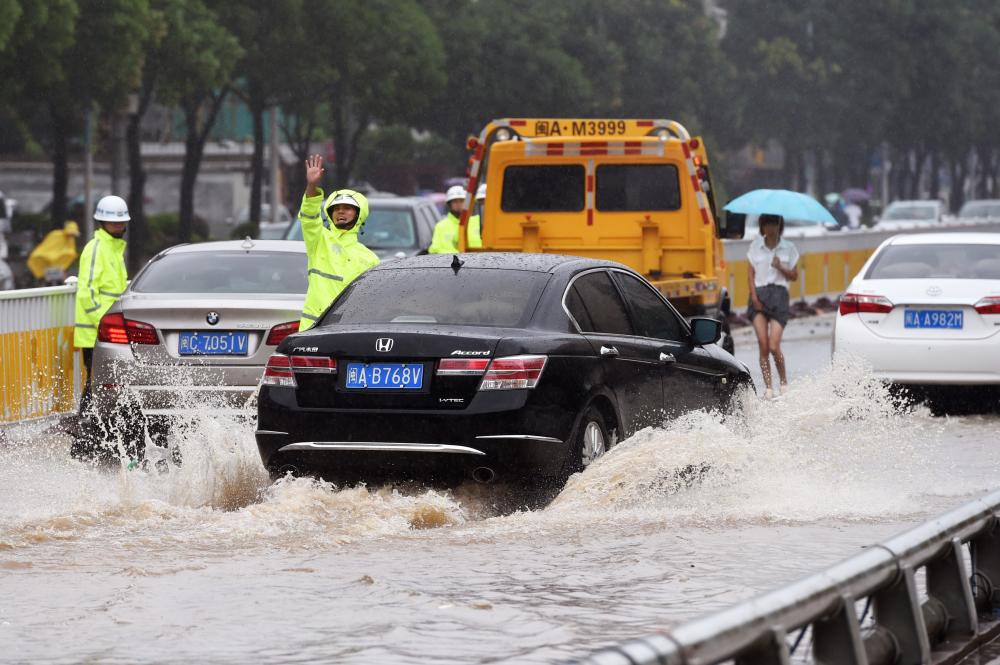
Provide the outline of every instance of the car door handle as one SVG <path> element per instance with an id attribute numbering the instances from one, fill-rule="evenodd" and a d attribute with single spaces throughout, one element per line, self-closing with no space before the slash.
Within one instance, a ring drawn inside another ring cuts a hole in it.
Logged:
<path id="1" fill-rule="evenodd" d="M 619 352 L 616 347 L 612 346 L 613 347 L 601 346 L 600 351 L 601 356 L 618 356 Z"/>
<path id="2" fill-rule="evenodd" d="M 667 353 L 663 352 L 660 352 L 659 357 L 660 362 L 665 363 L 672 363 L 676 362 L 676 357 L 672 354 Z"/>

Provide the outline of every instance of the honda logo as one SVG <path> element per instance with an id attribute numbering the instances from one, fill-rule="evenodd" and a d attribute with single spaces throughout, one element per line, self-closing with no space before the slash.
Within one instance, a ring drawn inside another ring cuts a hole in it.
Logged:
<path id="1" fill-rule="evenodd" d="M 375 347 L 376 351 L 381 352 L 389 352 L 393 349 L 394 340 L 391 338 L 379 338 L 376 340 Z"/>

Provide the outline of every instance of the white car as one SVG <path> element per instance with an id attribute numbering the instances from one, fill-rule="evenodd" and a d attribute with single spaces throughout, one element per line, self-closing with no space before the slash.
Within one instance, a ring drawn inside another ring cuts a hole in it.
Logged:
<path id="1" fill-rule="evenodd" d="M 958 214 L 958 218 L 964 221 L 990 219 L 1000 219 L 1000 200 L 996 199 L 978 199 L 967 201 L 962 207 Z"/>
<path id="2" fill-rule="evenodd" d="M 937 225 L 943 221 L 945 210 L 943 202 L 938 200 L 901 200 L 893 202 L 887 207 L 875 227 L 880 230 L 907 230 L 930 225 Z"/>
<path id="3" fill-rule="evenodd" d="M 995 393 L 986 386 L 1000 387 L 1000 233 L 942 233 L 893 236 L 881 244 L 841 296 L 833 337 L 834 354 L 847 353 L 864 359 L 871 365 L 876 376 L 888 382 L 913 387 L 912 392 L 923 394 L 940 405 L 962 391 L 943 389 L 965 386 L 967 395 L 989 397 L 996 403 Z"/>

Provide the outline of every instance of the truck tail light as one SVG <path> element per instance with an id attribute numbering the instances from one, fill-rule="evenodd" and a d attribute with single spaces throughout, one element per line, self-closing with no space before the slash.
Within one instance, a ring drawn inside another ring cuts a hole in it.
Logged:
<path id="1" fill-rule="evenodd" d="M 473 358 L 469 359 L 461 358 L 445 358 L 440 360 L 437 368 L 436 375 L 441 376 L 480 376 L 486 371 L 490 363 L 489 358 Z"/>
<path id="2" fill-rule="evenodd" d="M 288 336 L 298 331 L 299 327 L 299 321 L 294 321 L 277 325 L 270 330 L 265 343 L 268 345 L 276 346 Z"/>
<path id="3" fill-rule="evenodd" d="M 976 303 L 974 307 L 979 314 L 1000 314 L 1000 296 L 986 296 Z"/>
<path id="4" fill-rule="evenodd" d="M 337 364 L 335 359 L 323 356 L 291 356 L 291 367 L 294 372 L 305 373 L 316 373 L 333 374 L 337 372 Z"/>
<path id="5" fill-rule="evenodd" d="M 276 353 L 269 358 L 263 375 L 261 381 L 261 385 L 284 387 L 297 388 L 297 383 L 295 379 L 291 364 L 291 360 L 288 356 Z"/>
<path id="6" fill-rule="evenodd" d="M 98 326 L 98 341 L 107 343 L 120 344 L 130 343 L 134 344 L 155 345 L 160 343 L 155 329 L 152 325 L 137 321 L 126 319 L 122 313 L 107 313 L 101 319 Z"/>
<path id="7" fill-rule="evenodd" d="M 522 355 L 497 358 L 492 361 L 480 385 L 480 390 L 506 390 L 534 388 L 539 381 L 547 361 L 547 356 L 533 355 Z"/>
<path id="8" fill-rule="evenodd" d="M 839 313 L 841 316 L 850 314 L 869 313 L 889 313 L 893 308 L 893 303 L 883 296 L 866 294 L 850 293 L 846 293 L 841 296 L 839 304 Z"/>

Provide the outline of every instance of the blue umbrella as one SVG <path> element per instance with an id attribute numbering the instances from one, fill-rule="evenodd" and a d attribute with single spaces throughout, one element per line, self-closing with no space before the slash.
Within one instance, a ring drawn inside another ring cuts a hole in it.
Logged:
<path id="1" fill-rule="evenodd" d="M 730 212 L 752 215 L 771 214 L 780 215 L 789 220 L 813 221 L 836 224 L 836 221 L 828 210 L 814 198 L 804 194 L 787 190 L 757 189 L 744 194 L 729 202 L 724 209 Z"/>

